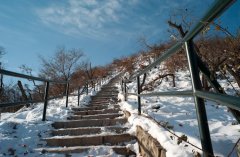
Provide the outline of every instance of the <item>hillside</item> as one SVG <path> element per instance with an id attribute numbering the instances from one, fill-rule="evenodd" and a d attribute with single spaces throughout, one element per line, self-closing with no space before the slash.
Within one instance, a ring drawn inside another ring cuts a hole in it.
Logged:
<path id="1" fill-rule="evenodd" d="M 138 115 L 137 96 L 128 96 L 128 102 L 121 101 L 122 109 L 125 109 L 132 113 L 132 115 L 129 120 L 133 126 L 140 125 L 162 144 L 163 147 L 167 149 L 167 156 L 191 156 L 194 154 L 202 153 L 201 148 L 201 143 L 199 135 L 198 124 L 196 116 L 196 111 L 193 97 L 169 97 L 165 96 L 145 97 L 141 98 L 142 106 L 142 116 Z M 240 136 L 240 127 L 235 119 L 227 108 L 210 101 L 206 101 L 206 107 L 210 131 L 214 152 L 216 156 L 228 156 Z M 188 71 L 180 71 L 176 73 L 176 87 L 172 87 L 172 83 L 171 79 L 164 79 L 161 84 L 154 89 L 155 92 L 172 91 L 176 91 L 191 90 L 191 80 Z M 155 79 L 160 72 L 157 67 L 147 74 L 146 82 L 150 82 Z M 128 84 L 128 93 L 137 93 L 136 81 Z M 225 80 L 219 80 L 224 88 L 229 92 L 230 84 L 227 84 Z M 124 95 L 123 93 L 118 96 L 124 101 Z M 236 156 L 236 152 L 235 152 L 230 156 Z M 144 91 L 145 94 L 153 91 Z M 160 80 L 155 82 L 156 85 Z M 237 85 L 233 83 L 237 89 Z M 154 120 L 149 120 L 150 118 Z M 132 129 L 133 133 L 134 129 Z"/>
<path id="2" fill-rule="evenodd" d="M 121 109 L 129 111 L 132 115 L 128 120 L 131 125 L 128 132 L 135 135 L 136 125 L 140 125 L 146 130 L 155 138 L 156 138 L 167 151 L 167 156 L 191 156 L 201 153 L 201 146 L 193 98 L 189 97 L 146 97 L 142 98 L 142 117 L 137 114 L 137 96 L 128 96 L 128 101 L 124 101 L 122 91 L 119 95 Z M 43 146 L 45 144 L 40 139 L 49 135 L 52 122 L 60 119 L 63 120 L 69 115 L 70 108 L 64 108 L 65 98 L 50 101 L 47 112 L 47 121 L 42 123 L 41 119 L 43 104 L 40 103 L 28 108 L 23 108 L 15 113 L 3 113 L 0 121 L 1 143 L 0 151 L 2 156 L 12 156 L 17 155 L 34 156 L 41 155 L 36 150 L 39 146 Z M 206 106 L 211 136 L 215 155 L 220 156 L 227 156 L 231 151 L 240 136 L 240 127 L 226 107 L 222 107 L 215 103 L 207 101 Z M 175 87 L 173 87 L 173 83 L 171 77 L 162 79 L 156 79 L 161 69 L 165 66 L 157 66 L 147 74 L 146 80 L 146 84 L 153 81 L 152 86 L 154 86 L 153 91 L 161 92 L 162 91 L 172 91 L 191 90 L 191 85 L 190 76 L 187 70 L 175 72 Z M 83 106 L 87 104 L 90 99 L 90 96 L 96 93 L 92 91 L 90 95 L 82 95 L 80 104 Z M 128 83 L 128 93 L 137 93 L 136 82 Z M 137 71 L 139 63 L 144 64 L 141 55 L 135 58 L 135 71 Z M 76 96 L 70 96 L 69 101 L 70 107 L 76 106 L 77 99 Z M 224 80 L 219 80 L 226 90 L 231 92 L 230 85 Z M 137 152 L 136 147 L 130 147 Z M 147 93 L 151 91 L 145 90 L 144 93 Z M 128 78 L 128 72 L 124 75 Z M 232 155 L 236 154 L 236 148 Z M 121 92 L 121 87 L 119 83 L 119 89 Z M 236 84 L 232 83 L 237 88 Z"/>

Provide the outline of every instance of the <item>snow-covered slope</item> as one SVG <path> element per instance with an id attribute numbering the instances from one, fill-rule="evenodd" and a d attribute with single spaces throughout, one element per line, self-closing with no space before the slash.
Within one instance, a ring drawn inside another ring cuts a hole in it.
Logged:
<path id="1" fill-rule="evenodd" d="M 135 131 L 135 126 L 140 125 L 150 133 L 154 137 L 158 140 L 167 151 L 167 157 L 175 157 L 192 156 L 198 152 L 201 153 L 203 152 L 197 148 L 201 148 L 201 144 L 199 135 L 198 124 L 196 117 L 196 113 L 194 101 L 193 97 L 165 97 L 161 96 L 149 97 L 141 97 L 143 115 L 148 117 L 149 116 L 156 120 L 159 124 L 166 126 L 170 132 L 156 124 L 154 121 L 142 116 L 138 116 L 137 111 L 137 96 L 128 96 L 128 101 L 122 101 L 120 106 L 124 109 L 132 113 L 132 116 L 128 119 L 133 126 L 132 129 L 133 134 Z M 214 153 L 218 156 L 226 156 L 230 153 L 236 142 L 240 137 L 240 127 L 226 107 L 218 106 L 215 102 L 206 101 L 206 107 Z M 166 81 L 165 78 L 161 85 L 154 88 L 154 91 L 172 91 L 191 90 L 192 87 L 190 77 L 188 71 L 181 71 L 176 73 L 176 87 L 172 87 L 172 82 L 171 78 Z M 155 68 L 148 73 L 147 76 L 146 83 L 156 78 L 159 73 L 159 69 Z M 132 93 L 136 93 L 137 89 L 136 85 L 136 81 L 128 84 L 128 92 Z M 180 141 L 178 137 L 182 137 L 184 137 L 192 144 Z M 226 90 L 230 86 L 222 81 L 221 83 Z M 119 93 L 119 98 L 123 100 L 123 93 Z M 236 156 L 236 151 L 231 155 Z M 143 93 L 147 93 L 145 90 Z M 192 146 L 191 144 L 196 146 L 197 147 Z M 179 136 L 177 137 L 172 134 Z"/>
<path id="2" fill-rule="evenodd" d="M 45 146 L 45 142 L 40 140 L 45 137 L 49 137 L 50 131 L 53 129 L 51 125 L 54 121 L 64 120 L 69 116 L 69 112 L 71 107 L 77 107 L 77 96 L 69 96 L 69 107 L 67 108 L 65 107 L 66 99 L 65 97 L 58 99 L 50 100 L 48 104 L 46 116 L 46 121 L 42 122 L 43 103 L 38 103 L 31 106 L 27 108 L 25 107 L 14 113 L 2 113 L 0 123 L 0 156 L 28 156 L 32 157 L 41 156 L 41 152 L 36 151 L 36 148 L 43 147 Z M 91 89 L 89 95 L 83 94 L 80 98 L 80 106 L 87 105 L 90 100 L 90 96 L 94 95 L 97 93 Z"/>

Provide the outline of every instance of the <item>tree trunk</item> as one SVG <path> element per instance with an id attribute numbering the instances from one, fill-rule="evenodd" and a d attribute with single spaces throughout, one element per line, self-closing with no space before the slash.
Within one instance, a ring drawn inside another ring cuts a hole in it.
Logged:
<path id="1" fill-rule="evenodd" d="M 21 81 L 18 81 L 18 86 L 21 92 L 22 96 L 22 100 L 24 101 L 28 101 L 28 98 L 24 89 Z M 29 105 L 30 104 L 27 104 L 27 108 Z"/>
<path id="2" fill-rule="evenodd" d="M 204 90 L 209 91 L 210 87 L 209 88 L 207 80 L 205 76 L 206 75 L 202 75 L 202 85 Z"/>
<path id="3" fill-rule="evenodd" d="M 186 35 L 187 31 L 184 32 L 182 26 L 183 25 L 176 25 L 178 24 L 171 22 L 173 21 L 168 21 L 169 26 L 173 27 L 173 28 L 177 29 L 177 30 L 183 39 L 185 35 Z M 238 74 L 236 74 L 228 65 L 226 66 L 229 73 L 235 78 L 238 85 L 240 88 L 240 78 Z M 240 111 L 233 109 L 229 107 L 228 108 L 233 115 L 240 124 Z M 198 54 L 200 54 L 200 51 L 195 43 L 193 43 L 194 45 L 195 51 L 196 49 L 197 55 L 200 60 L 200 56 L 199 58 Z M 222 88 L 220 89 L 221 86 L 220 85 L 216 80 L 217 86 L 218 86 L 220 87 L 216 90 L 221 93 L 225 93 L 222 89 Z"/>
<path id="4" fill-rule="evenodd" d="M 175 75 L 174 74 L 170 75 L 172 76 L 172 79 L 173 87 L 176 87 L 175 79 Z"/>
<path id="5" fill-rule="evenodd" d="M 226 64 L 227 71 L 233 76 L 237 83 L 240 88 L 240 77 L 236 72 L 232 70 L 232 68 L 227 65 Z"/>
<path id="6" fill-rule="evenodd" d="M 146 78 L 147 74 L 145 73 L 144 72 L 143 80 L 140 86 L 140 92 L 142 92 L 142 88 L 145 83 Z"/>
<path id="7" fill-rule="evenodd" d="M 4 87 L 3 82 L 3 76 L 4 75 L 0 74 L 0 96 L 1 98 L 4 92 L 4 88 L 3 85 Z M 2 63 L 0 61 L 0 69 L 2 69 Z"/>

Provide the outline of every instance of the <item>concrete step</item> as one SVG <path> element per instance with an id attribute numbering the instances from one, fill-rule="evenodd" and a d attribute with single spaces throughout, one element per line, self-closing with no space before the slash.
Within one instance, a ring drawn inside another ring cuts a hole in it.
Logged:
<path id="1" fill-rule="evenodd" d="M 123 124 L 127 122 L 127 119 L 123 118 L 118 118 L 120 119 L 89 119 L 77 120 L 73 120 L 63 121 L 55 122 L 51 125 L 56 129 L 65 128 L 72 128 L 85 127 L 89 127 L 106 126 L 110 126 L 119 124 Z"/>
<path id="2" fill-rule="evenodd" d="M 55 136 L 61 136 L 66 135 L 71 136 L 82 135 L 99 134 L 105 132 L 103 133 L 110 132 L 119 134 L 124 132 L 128 129 L 126 127 L 112 126 L 107 126 L 105 127 L 89 127 L 73 128 L 62 129 L 54 130 L 52 131 L 52 135 Z"/>
<path id="3" fill-rule="evenodd" d="M 108 105 L 90 105 L 87 107 L 72 107 L 71 109 L 74 111 L 83 111 L 94 110 L 98 110 L 107 109 L 108 107 Z"/>
<path id="4" fill-rule="evenodd" d="M 113 94 L 107 93 L 109 94 L 98 94 L 90 97 L 95 98 L 107 98 L 116 97 L 119 95 Z"/>
<path id="5" fill-rule="evenodd" d="M 110 94 L 118 94 L 120 92 L 117 90 L 104 90 L 106 91 L 102 90 L 98 92 L 97 95 L 100 94 L 105 94 L 103 93 Z"/>
<path id="6" fill-rule="evenodd" d="M 114 84 L 107 84 L 109 85 L 104 85 L 100 88 L 105 89 L 107 88 L 112 89 L 118 89 L 118 87 L 115 87 Z"/>
<path id="7" fill-rule="evenodd" d="M 131 141 L 136 142 L 135 139 L 135 137 L 131 135 L 126 133 L 126 134 L 105 135 L 93 135 L 85 136 L 87 135 L 81 136 L 59 136 L 55 137 L 42 139 L 47 142 L 47 146 L 59 146 L 63 147 L 78 146 L 86 146 L 105 145 L 124 145 L 125 142 L 129 142 Z"/>
<path id="8" fill-rule="evenodd" d="M 77 115 L 91 115 L 100 114 L 115 113 L 120 113 L 118 112 L 122 110 L 118 109 L 104 109 L 102 110 L 96 110 L 82 111 L 77 111 L 72 114 Z"/>
<path id="9" fill-rule="evenodd" d="M 90 106 L 92 104 L 107 104 L 112 101 L 110 100 L 91 100 L 90 102 Z"/>
<path id="10" fill-rule="evenodd" d="M 90 98 L 92 99 L 90 100 L 97 100 L 95 99 L 102 100 L 107 100 L 115 98 L 116 99 L 118 97 L 114 96 L 116 97 L 111 96 L 113 97 L 107 96 L 94 96 Z"/>
<path id="11" fill-rule="evenodd" d="M 99 91 L 97 94 L 97 95 L 106 94 L 118 95 L 119 91 L 117 90 L 106 91 L 102 90 L 104 91 Z"/>
<path id="12" fill-rule="evenodd" d="M 115 101 L 111 100 L 106 101 L 102 101 L 96 100 L 98 101 L 93 100 L 95 101 L 91 101 L 90 100 L 89 105 L 96 105 L 109 104 L 115 104 L 118 102 L 114 100 Z"/>
<path id="13" fill-rule="evenodd" d="M 99 145 L 101 146 L 81 146 L 67 147 L 45 148 L 41 148 L 36 151 L 42 151 L 42 154 L 49 153 L 69 154 L 74 153 L 81 153 L 91 151 L 92 153 L 91 149 L 97 150 L 101 150 L 105 149 L 112 150 L 117 154 L 125 156 L 136 155 L 136 153 L 127 148 L 125 147 L 127 146 L 103 146 Z M 97 154 L 99 155 L 103 155 L 105 156 L 107 154 Z M 98 151 L 97 153 L 101 152 L 102 151 Z"/>
<path id="14" fill-rule="evenodd" d="M 109 104 L 97 104 L 89 105 L 89 108 L 94 107 L 99 107 L 103 109 L 96 109 L 99 110 L 108 109 L 113 108 L 117 108 L 117 109 L 121 107 L 117 104 L 111 104 L 107 103 Z"/>
<path id="15" fill-rule="evenodd" d="M 103 92 L 108 91 L 112 92 L 111 91 L 117 92 L 118 90 L 118 88 L 101 88 L 102 93 Z"/>
<path id="16" fill-rule="evenodd" d="M 112 98 L 105 98 L 101 97 L 103 98 L 91 98 L 91 102 L 96 101 L 111 101 Z"/>
<path id="17" fill-rule="evenodd" d="M 104 119 L 109 118 L 107 119 L 112 119 L 123 116 L 125 114 L 117 113 L 111 113 L 113 114 L 107 113 L 109 114 L 104 114 L 88 115 L 74 115 L 67 118 L 68 120 L 72 120 L 87 119 Z"/>
<path id="18" fill-rule="evenodd" d="M 120 92 L 107 91 L 108 92 L 103 92 L 99 93 L 96 95 L 94 96 L 98 96 L 99 94 L 99 96 L 104 95 L 109 96 L 107 95 L 112 96 L 118 96 L 118 93 Z"/>

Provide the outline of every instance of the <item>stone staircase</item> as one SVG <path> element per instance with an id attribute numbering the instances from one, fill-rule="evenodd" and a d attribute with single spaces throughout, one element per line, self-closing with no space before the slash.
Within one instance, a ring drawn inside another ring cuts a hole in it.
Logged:
<path id="1" fill-rule="evenodd" d="M 52 132 L 52 137 L 47 138 L 43 139 L 47 144 L 48 147 L 41 149 L 42 153 L 46 154 L 55 153 L 59 153 L 64 154 L 70 156 L 76 153 L 81 156 L 89 156 L 93 155 L 110 156 L 114 155 L 119 156 L 135 156 L 136 154 L 126 146 L 129 144 L 133 144 L 136 143 L 136 138 L 126 132 L 128 130 L 127 125 L 128 125 L 127 120 L 123 112 L 121 111 L 117 101 L 118 89 L 114 85 L 118 79 L 114 78 L 106 85 L 102 86 L 101 91 L 97 93 L 97 95 L 93 96 L 91 102 L 87 107 L 81 108 L 72 108 L 72 115 L 70 115 L 66 121 L 57 121 L 51 125 L 55 128 Z"/>

